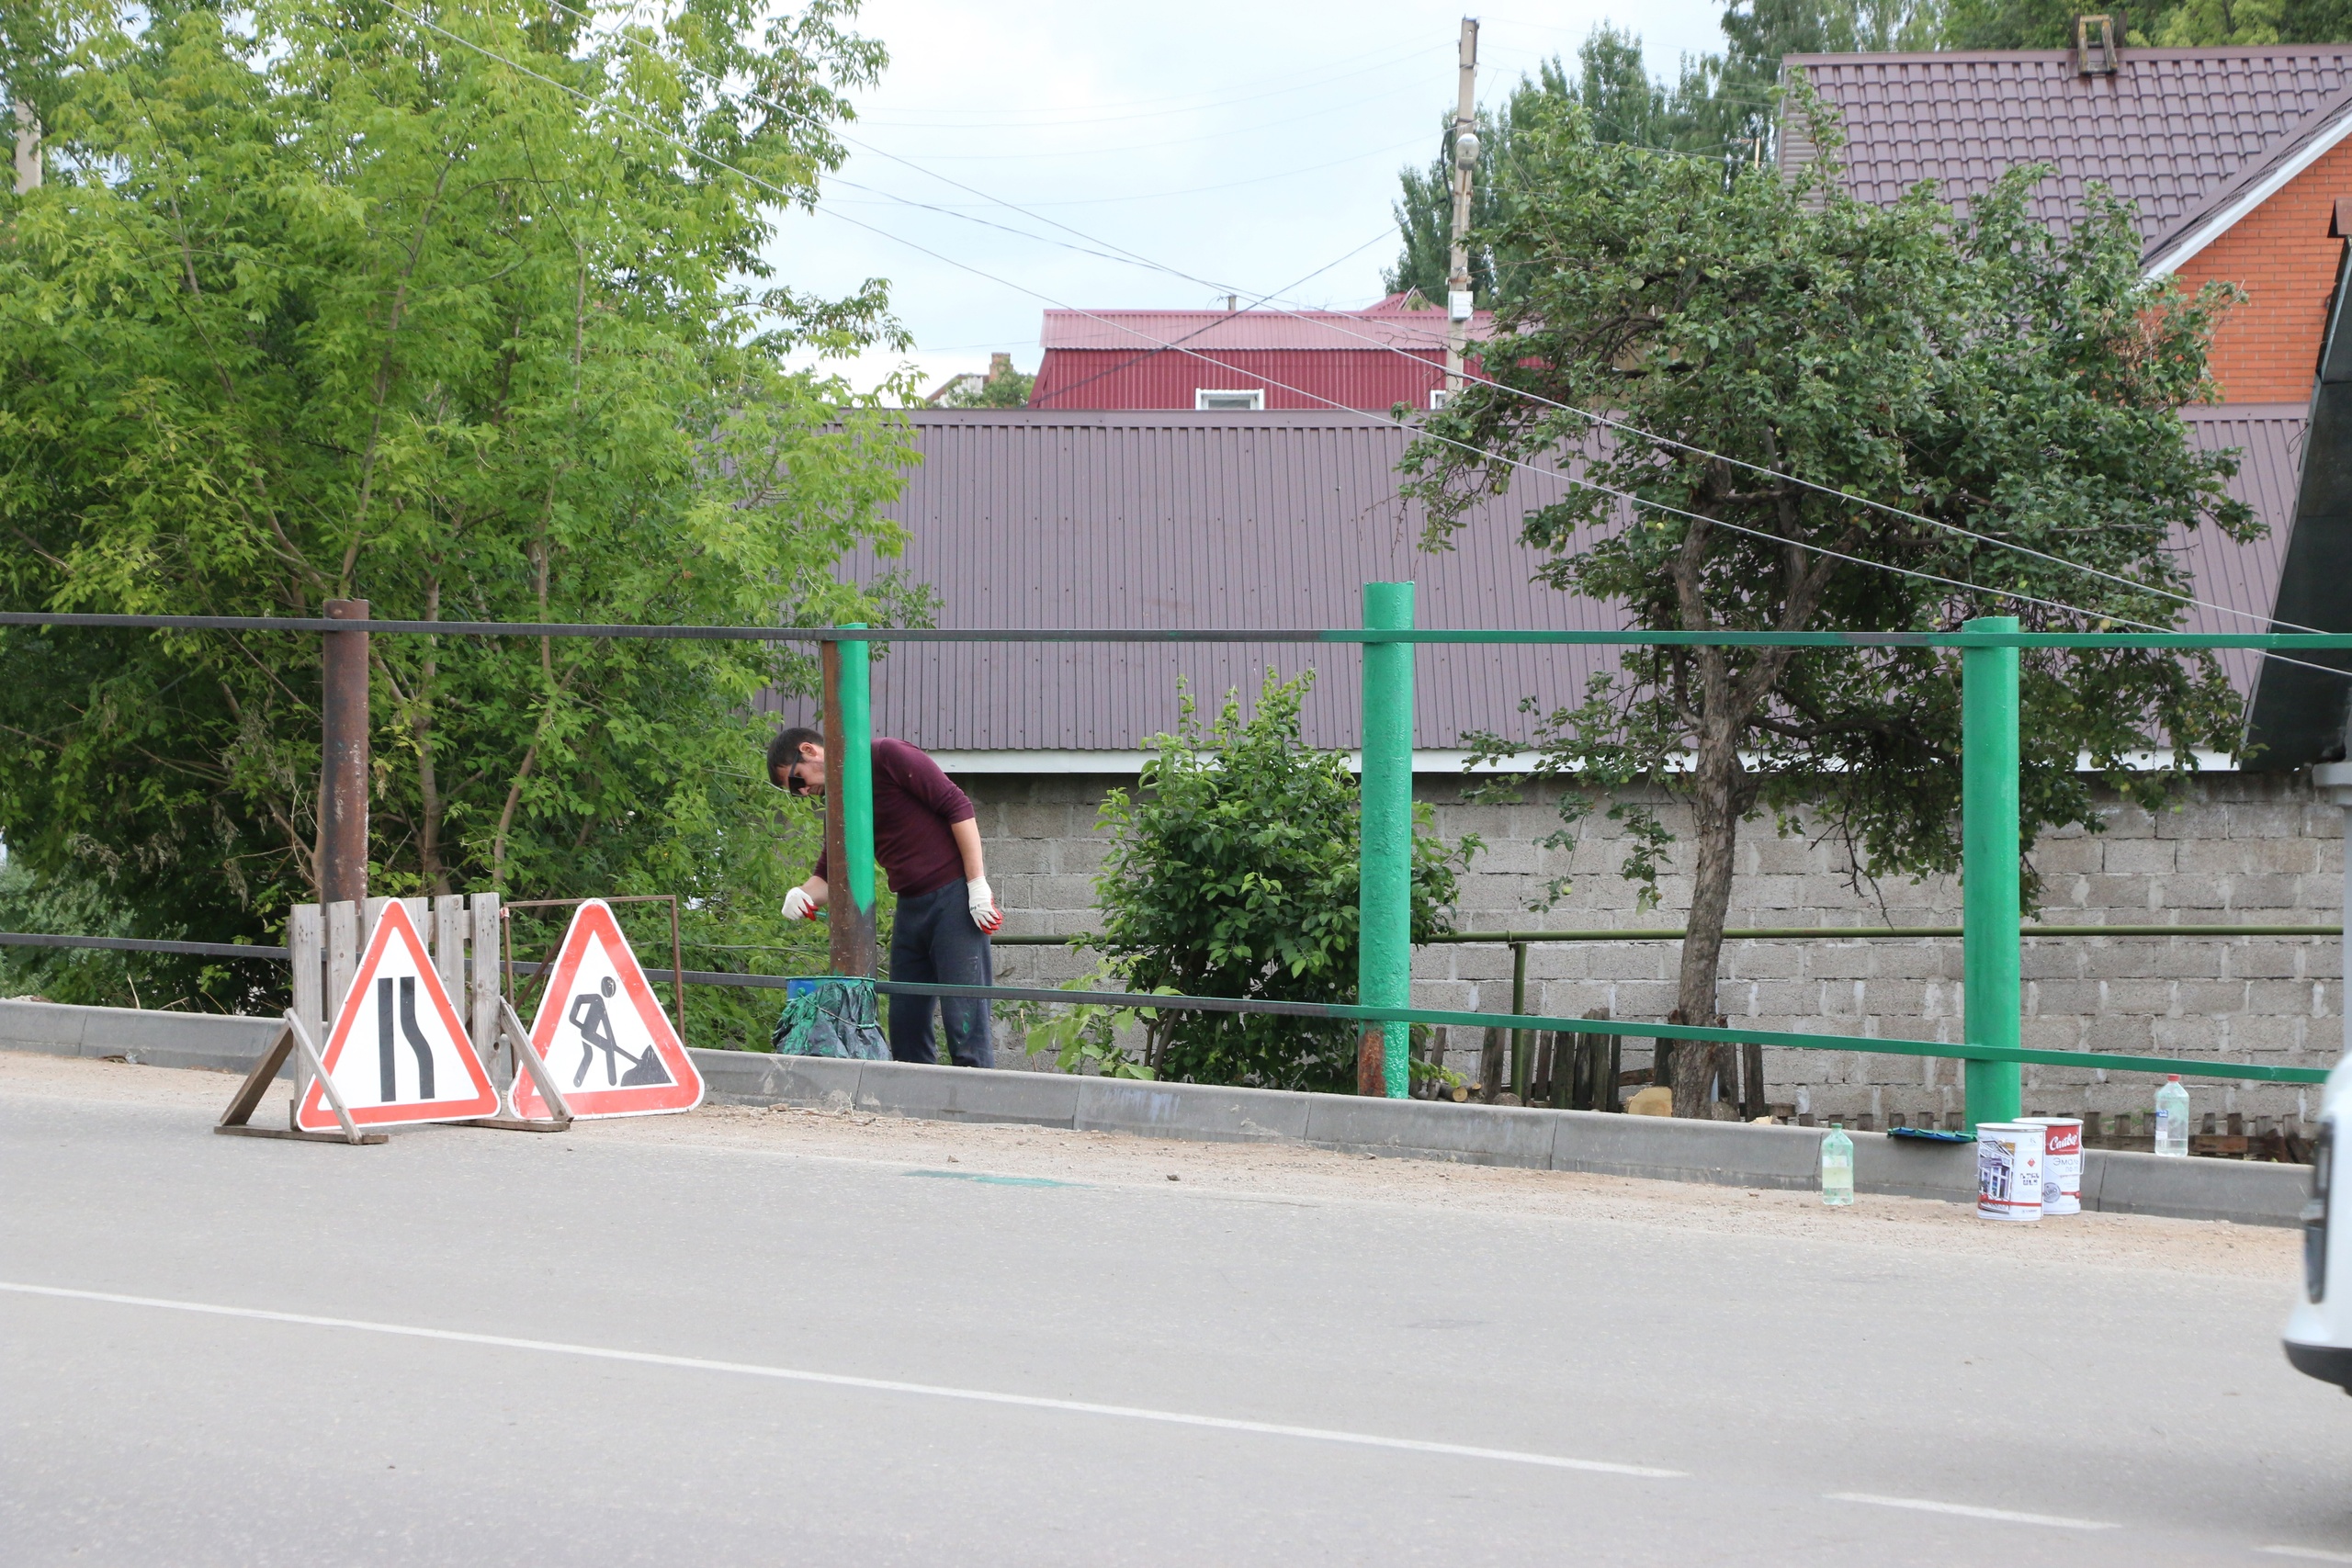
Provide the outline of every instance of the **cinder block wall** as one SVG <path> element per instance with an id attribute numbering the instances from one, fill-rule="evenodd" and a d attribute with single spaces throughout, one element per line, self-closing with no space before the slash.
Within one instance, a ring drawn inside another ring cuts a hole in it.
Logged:
<path id="1" fill-rule="evenodd" d="M 2306 774 L 2215 774 L 2195 784 L 2180 807 L 2154 816 L 2109 798 L 2100 834 L 2070 831 L 2043 840 L 2032 857 L 2045 882 L 2041 922 L 2143 928 L 2185 923 L 2330 923 L 2341 917 L 2341 811 L 2313 797 Z M 2343 1043 L 2339 940 L 2133 937 L 2027 942 L 2024 1042 L 2043 1048 L 2228 1056 L 2282 1065 L 2328 1066 Z M 1620 827 L 1593 813 L 1566 849 L 1541 845 L 1559 826 L 1556 787 L 1527 788 L 1518 805 L 1469 804 L 1459 781 L 1424 777 L 1416 784 L 1449 840 L 1475 833 L 1487 844 L 1463 885 L 1459 929 L 1677 927 L 1688 902 L 1687 845 L 1679 844 L 1656 909 L 1643 911 L 1620 871 L 1626 845 Z M 1718 994 L 1725 1015 L 1756 1027 L 1958 1042 L 1962 1035 L 1962 951 L 1956 940 L 1865 940 L 1727 943 Z M 978 807 L 992 875 L 1013 932 L 1066 932 L 1094 928 L 1093 885 L 1105 848 L 1094 830 L 1096 808 L 1115 777 L 963 777 Z M 1962 909 L 1957 881 L 1860 883 L 1838 846 L 1815 838 L 1781 838 L 1763 820 L 1745 827 L 1730 923 L 1738 926 L 1958 925 Z M 1825 1115 L 1942 1114 L 1961 1108 L 1955 1060 L 1773 1050 L 1766 1053 L 1771 1098 Z M 1537 945 L 1530 951 L 1528 1006 L 1549 1015 L 1661 1019 L 1673 1005 L 1679 944 L 1653 942 Z M 1415 1002 L 1431 1007 L 1499 1012 L 1510 1003 L 1510 952 L 1499 946 L 1431 946 L 1415 954 Z M 2029 1111 L 2143 1110 L 2154 1081 L 2028 1066 Z M 2196 1108 L 2293 1117 L 2317 1107 L 2306 1089 L 2207 1079 L 2189 1082 Z M 1053 985 L 1088 972 L 1088 957 L 1054 949 L 1000 948 L 1000 983 Z M 1447 1043 L 1450 1066 L 1475 1070 L 1477 1032 L 1459 1030 Z M 1530 911 L 1549 880 L 1571 876 L 1569 894 L 1548 912 Z M 1685 830 L 1684 813 L 1660 802 L 1668 824 Z"/>

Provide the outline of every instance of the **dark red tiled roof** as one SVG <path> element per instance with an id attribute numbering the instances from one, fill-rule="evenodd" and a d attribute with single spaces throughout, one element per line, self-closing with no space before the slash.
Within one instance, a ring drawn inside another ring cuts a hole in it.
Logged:
<path id="1" fill-rule="evenodd" d="M 2122 50 L 2114 75 L 2082 75 L 2071 51 L 1793 55 L 1783 60 L 1783 76 L 1801 74 L 1839 116 L 1849 189 L 1866 202 L 1889 204 L 1923 179 L 1939 182 L 1943 198 L 1964 205 L 2013 166 L 2047 162 L 2057 171 L 2032 197 L 2032 216 L 2060 229 L 2082 216 L 2086 189 L 2097 183 L 2135 204 L 2146 254 L 2225 205 L 2233 194 L 2352 107 L 2352 45 L 2282 45 L 2183 50 Z M 1801 115 L 1784 107 L 1781 161 L 1790 169 L 1815 155 Z"/>

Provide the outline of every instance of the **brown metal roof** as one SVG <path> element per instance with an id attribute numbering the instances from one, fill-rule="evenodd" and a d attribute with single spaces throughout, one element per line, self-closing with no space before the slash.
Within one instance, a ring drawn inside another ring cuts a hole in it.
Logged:
<path id="1" fill-rule="evenodd" d="M 1475 508 L 1458 550 L 1430 554 L 1418 548 L 1424 514 L 1397 499 L 1396 465 L 1410 435 L 1396 426 L 1340 412 L 959 412 L 913 414 L 922 460 L 892 512 L 912 536 L 901 562 L 853 561 L 860 581 L 890 563 L 937 590 L 943 627 L 1345 627 L 1361 624 L 1360 584 L 1373 580 L 1415 580 L 1418 622 L 1431 626 L 1599 627 L 1614 624 L 1603 607 L 1532 583 L 1538 554 L 1516 543 L 1521 512 L 1561 494 L 1566 484 L 1526 475 L 1510 494 Z M 1270 646 L 910 646 L 891 651 L 876 674 L 876 722 L 882 731 L 943 750 L 1126 750 L 1176 724 L 1179 675 L 1211 711 L 1229 687 L 1252 696 L 1268 664 L 1288 675 L 1313 665 L 1320 673 L 1304 715 L 1308 739 L 1321 747 L 1354 745 L 1359 655 L 1351 649 Z M 1417 745 L 1449 749 L 1467 728 L 1510 727 L 1523 694 L 1557 705 L 1579 692 L 1594 651 L 1516 649 L 1423 649 L 1417 658 Z"/>
<path id="2" fill-rule="evenodd" d="M 1802 74 L 1840 117 L 1849 188 L 1867 202 L 1888 204 L 1923 179 L 1939 181 L 1944 199 L 1964 204 L 2013 166 L 2046 161 L 2058 171 L 2032 197 L 2032 216 L 2063 228 L 2082 215 L 2086 187 L 2098 183 L 2135 204 L 2147 254 L 2225 204 L 2234 189 L 2342 117 L 2352 83 L 2352 45 L 2279 45 L 2264 47 L 2120 51 L 2114 75 L 2080 75 L 2070 51 L 1980 52 L 1792 55 L 1783 61 L 1783 75 Z M 1781 157 L 1785 168 L 1808 161 L 1815 153 L 1800 116 L 1784 113 Z"/>
<path id="3" fill-rule="evenodd" d="M 2234 446 L 2242 451 L 2240 472 L 2228 488 L 2268 525 L 2267 535 L 2247 545 L 2237 545 L 2209 527 L 2174 540 L 2195 579 L 2195 597 L 2227 609 L 2190 609 L 2183 618 L 2182 629 L 2201 632 L 2268 632 L 2287 536 L 2295 512 L 2308 411 L 2304 404 L 2226 404 L 2183 411 L 2194 442 L 2207 451 Z M 2219 654 L 2223 668 L 2242 694 L 2251 689 L 2257 655 L 2241 649 Z"/>
<path id="4" fill-rule="evenodd" d="M 1421 512 L 1397 500 L 1395 466 L 1410 436 L 1395 426 L 1338 412 L 1061 412 L 922 410 L 910 415 L 923 458 L 891 513 L 911 536 L 904 558 L 887 563 L 863 553 L 848 564 L 857 581 L 893 566 L 935 588 L 946 627 L 1340 627 L 1360 624 L 1360 584 L 1374 580 L 1414 579 L 1419 625 L 1437 627 L 1609 628 L 1623 624 L 1611 607 L 1533 582 L 1540 555 L 1517 542 L 1523 513 L 1563 493 L 1566 481 L 1524 473 L 1511 492 L 1475 508 L 1451 552 L 1420 550 Z M 1211 712 L 1228 687 L 1254 695 L 1262 670 L 1320 670 L 1305 714 L 1307 739 L 1325 748 L 1356 744 L 1359 656 L 1352 649 L 1275 645 L 900 645 L 876 668 L 876 727 L 936 751 L 1127 751 L 1176 722 L 1180 674 Z M 1520 700 L 1532 695 L 1546 710 L 1578 701 L 1588 674 L 1614 665 L 1615 649 L 1446 647 L 1417 654 L 1416 746 L 1450 750 L 1472 728 L 1524 735 Z M 2283 535 L 2294 503 L 2302 408 L 2246 405 L 2189 412 L 2199 445 L 2245 446 L 2247 459 L 2233 489 Z M 2278 569 L 2275 543 L 2238 547 L 2208 534 L 2188 544 L 2202 596 L 2253 613 L 2252 620 L 2199 611 L 2197 629 L 2264 630 Z"/>

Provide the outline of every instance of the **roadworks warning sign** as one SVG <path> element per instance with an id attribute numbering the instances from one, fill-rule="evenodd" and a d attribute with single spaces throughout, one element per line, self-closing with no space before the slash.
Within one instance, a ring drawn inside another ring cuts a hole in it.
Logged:
<path id="1" fill-rule="evenodd" d="M 690 1111 L 701 1102 L 705 1083 L 656 998 L 609 905 L 592 899 L 579 908 L 556 959 L 530 1031 L 533 1045 L 552 1074 L 575 1118 L 611 1117 Z M 549 1109 L 526 1074 L 514 1088 L 514 1114 L 533 1120 L 548 1116 Z"/>
<path id="2" fill-rule="evenodd" d="M 403 905 L 393 902 L 385 905 L 326 1043 L 321 1060 L 357 1126 L 466 1120 L 496 1114 L 499 1098 Z M 334 1132 L 341 1128 L 318 1080 L 311 1083 L 298 1113 L 297 1126 L 304 1131 Z"/>

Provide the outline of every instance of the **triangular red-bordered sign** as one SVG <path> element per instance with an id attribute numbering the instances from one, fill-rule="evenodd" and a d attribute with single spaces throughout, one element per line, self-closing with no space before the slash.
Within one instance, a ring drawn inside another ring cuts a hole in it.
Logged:
<path id="1" fill-rule="evenodd" d="M 704 1081 L 653 993 L 608 904 L 590 899 L 579 908 L 555 960 L 531 1028 L 531 1043 L 551 1072 L 574 1118 L 616 1117 L 690 1111 L 702 1102 Z M 526 1074 L 518 1077 L 512 1091 L 514 1115 L 542 1119 L 551 1112 Z"/>
<path id="2" fill-rule="evenodd" d="M 355 1123 L 364 1126 L 465 1120 L 497 1114 L 498 1096 L 404 907 L 396 901 L 385 904 L 322 1055 L 322 1066 L 336 1085 Z M 300 1108 L 296 1126 L 306 1131 L 336 1131 L 341 1127 L 314 1078 Z"/>

